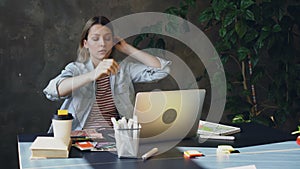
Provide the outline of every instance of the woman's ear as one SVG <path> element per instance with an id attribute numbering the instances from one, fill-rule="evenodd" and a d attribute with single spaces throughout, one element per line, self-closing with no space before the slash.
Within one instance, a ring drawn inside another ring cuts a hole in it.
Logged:
<path id="1" fill-rule="evenodd" d="M 83 46 L 87 49 L 88 49 L 87 40 L 84 39 L 83 42 Z"/>

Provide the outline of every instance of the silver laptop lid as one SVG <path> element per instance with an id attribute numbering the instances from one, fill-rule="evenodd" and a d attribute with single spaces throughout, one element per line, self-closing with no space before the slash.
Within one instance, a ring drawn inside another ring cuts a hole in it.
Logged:
<path id="1" fill-rule="evenodd" d="M 186 137 L 195 136 L 196 134 L 199 121 L 205 96 L 205 89 L 191 89 L 189 90 L 159 91 L 145 92 L 141 92 L 137 93 L 135 105 L 134 109 L 134 113 L 138 118 L 138 120 L 142 127 L 140 133 L 140 142 L 153 142 L 169 140 L 177 140 L 179 141 Z"/>

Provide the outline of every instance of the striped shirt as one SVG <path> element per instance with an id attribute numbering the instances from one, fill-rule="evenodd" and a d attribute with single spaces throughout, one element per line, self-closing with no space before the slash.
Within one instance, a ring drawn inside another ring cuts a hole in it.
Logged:
<path id="1" fill-rule="evenodd" d="M 96 91 L 96 99 L 94 103 L 91 111 L 89 115 L 85 124 L 84 129 L 95 129 L 101 127 L 107 127 L 112 126 L 111 119 L 111 117 L 116 117 L 118 116 L 112 95 L 110 84 L 110 80 L 109 76 L 107 76 L 96 81 L 97 90 Z"/>

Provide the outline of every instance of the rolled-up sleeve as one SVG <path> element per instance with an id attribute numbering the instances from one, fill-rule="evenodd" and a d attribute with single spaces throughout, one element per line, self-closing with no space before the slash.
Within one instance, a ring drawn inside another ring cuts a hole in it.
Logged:
<path id="1" fill-rule="evenodd" d="M 137 63 L 132 63 L 130 66 L 130 74 L 133 81 L 134 82 L 150 82 L 157 81 L 164 78 L 170 73 L 170 69 L 169 65 L 171 64 L 171 61 L 168 61 L 164 59 L 157 57 L 157 58 L 160 62 L 161 66 L 160 68 L 156 68 L 144 65 L 145 64 Z"/>
<path id="2" fill-rule="evenodd" d="M 64 79 L 75 76 L 76 72 L 76 65 L 73 63 L 71 63 L 67 65 L 64 70 L 62 70 L 61 74 L 60 74 L 50 81 L 49 83 L 43 91 L 43 92 L 49 100 L 55 101 L 58 100 L 64 99 L 69 97 L 70 96 L 61 97 L 59 96 L 58 87 L 59 85 Z"/>

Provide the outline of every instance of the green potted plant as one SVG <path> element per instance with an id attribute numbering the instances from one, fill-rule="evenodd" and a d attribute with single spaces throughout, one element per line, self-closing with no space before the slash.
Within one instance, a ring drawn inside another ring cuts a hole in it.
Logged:
<path id="1" fill-rule="evenodd" d="M 298 74 L 300 73 L 299 54 L 299 46 L 296 45 L 299 40 L 299 5 L 280 0 L 262 0 L 258 1 L 246 0 L 211 0 L 207 8 L 199 13 L 198 21 L 203 24 L 203 31 L 205 32 L 214 28 L 218 29 L 219 38 L 215 45 L 223 62 L 225 68 L 228 85 L 228 94 L 226 107 L 228 112 L 232 112 L 227 116 L 234 122 L 248 122 L 253 121 L 265 124 L 270 126 L 281 127 L 288 124 L 292 127 L 299 123 L 300 115 L 300 108 L 297 103 L 300 101 L 300 80 Z M 186 0 L 181 3 L 180 7 L 171 7 L 166 10 L 169 13 L 180 16 L 185 18 L 191 7 L 197 5 L 196 0 Z M 192 15 L 198 15 L 193 13 Z"/>
<path id="2" fill-rule="evenodd" d="M 228 93 L 226 106 L 226 110 L 228 117 L 233 123 L 248 122 L 256 122 L 275 127 L 280 128 L 284 126 L 287 130 L 293 128 L 300 123 L 300 107 L 298 103 L 300 102 L 300 79 L 298 75 L 300 72 L 299 45 L 300 9 L 299 4 L 288 1 L 276 0 L 221 0 L 201 1 L 201 5 L 205 1 L 207 6 L 203 11 L 192 10 L 200 3 L 195 0 L 183 0 L 178 7 L 171 6 L 164 12 L 189 20 L 189 16 L 193 18 L 198 15 L 198 22 L 202 23 L 201 28 L 204 32 L 217 29 L 218 39 L 214 43 L 225 68 L 226 73 Z M 149 35 L 142 35 L 135 40 L 137 46 L 143 40 L 150 38 L 150 47 L 157 46 L 164 48 L 166 44 L 162 38 L 154 40 L 155 36 Z"/>

